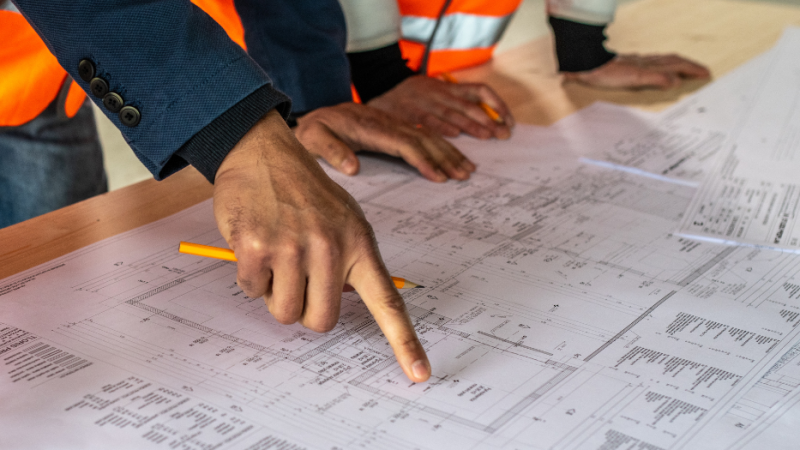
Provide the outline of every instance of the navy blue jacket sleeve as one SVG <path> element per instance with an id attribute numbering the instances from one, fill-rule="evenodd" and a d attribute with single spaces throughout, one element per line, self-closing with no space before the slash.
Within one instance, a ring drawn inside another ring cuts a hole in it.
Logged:
<path id="1" fill-rule="evenodd" d="M 78 74 L 79 61 L 87 58 L 95 63 L 97 76 L 108 81 L 109 90 L 122 95 L 125 104 L 138 108 L 142 118 L 135 128 L 122 125 L 118 116 L 106 110 L 98 98 L 88 95 L 122 132 L 125 138 L 144 165 L 159 179 L 179 169 L 194 158 L 201 167 L 204 160 L 215 160 L 203 172 L 209 180 L 229 149 L 209 148 L 217 145 L 230 146 L 248 130 L 241 126 L 221 137 L 202 131 L 210 126 L 212 130 L 227 130 L 225 123 L 242 119 L 256 120 L 275 107 L 288 114 L 288 98 L 271 86 L 271 79 L 241 48 L 230 40 L 220 26 L 206 14 L 187 0 L 13 0 L 65 69 L 89 93 L 89 86 Z M 186 145 L 180 156 L 175 154 Z"/>
<path id="2" fill-rule="evenodd" d="M 292 108 L 295 113 L 305 113 L 320 107 L 329 106 L 352 100 L 350 85 L 350 69 L 345 50 L 347 36 L 344 14 L 337 0 L 235 0 L 234 4 L 243 24 L 248 53 L 273 79 L 276 87 L 287 94 L 292 100 Z"/>

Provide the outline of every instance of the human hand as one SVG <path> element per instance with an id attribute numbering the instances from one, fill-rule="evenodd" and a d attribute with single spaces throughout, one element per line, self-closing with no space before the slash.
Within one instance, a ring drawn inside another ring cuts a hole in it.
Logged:
<path id="1" fill-rule="evenodd" d="M 352 103 L 343 103 L 330 107 L 320 108 L 298 119 L 298 125 L 294 130 L 298 139 L 311 153 L 322 157 L 337 170 L 348 175 L 355 175 L 359 169 L 359 162 L 354 151 L 370 150 L 402 158 L 418 170 L 426 179 L 437 182 L 443 182 L 450 178 L 465 181 L 477 167 L 470 161 L 449 142 L 422 127 L 415 127 L 384 112 L 369 106 Z"/>
<path id="2" fill-rule="evenodd" d="M 237 282 L 248 296 L 254 298 L 263 296 L 271 314 L 282 324 L 300 323 L 318 333 L 333 329 L 339 318 L 341 293 L 345 284 L 353 286 L 358 292 L 392 347 L 400 365 L 410 380 L 421 383 L 430 377 L 430 364 L 414 329 L 403 300 L 397 292 L 383 263 L 371 228 L 355 200 L 324 173 L 315 159 L 297 140 L 278 113 L 273 110 L 259 121 L 224 159 L 215 178 L 214 211 L 219 229 L 238 259 Z"/>
<path id="3" fill-rule="evenodd" d="M 666 55 L 642 55 L 631 54 L 627 55 L 619 55 L 607 63 L 593 70 L 582 72 L 565 72 L 564 76 L 566 81 L 574 81 L 594 87 L 618 89 L 632 89 L 655 88 L 666 89 L 679 86 L 683 79 L 706 79 L 710 77 L 709 70 L 703 66 L 680 56 L 674 54 Z"/>
<path id="4" fill-rule="evenodd" d="M 411 123 L 423 125 L 445 136 L 456 137 L 462 132 L 481 139 L 488 139 L 494 137 L 500 139 L 509 139 L 514 120 L 508 108 L 501 98 L 488 85 L 477 83 L 467 83 L 453 84 L 434 78 L 418 75 L 408 78 L 386 93 L 369 101 L 369 105 L 401 118 Z M 483 101 L 498 112 L 504 123 L 500 124 L 492 120 L 479 105 Z"/>

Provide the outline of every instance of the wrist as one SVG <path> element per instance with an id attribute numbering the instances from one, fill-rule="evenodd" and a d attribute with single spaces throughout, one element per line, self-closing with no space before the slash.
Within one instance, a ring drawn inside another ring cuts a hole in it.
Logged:
<path id="1" fill-rule="evenodd" d="M 263 162 L 263 153 L 272 149 L 277 149 L 291 147 L 291 145 L 287 145 L 289 140 L 293 138 L 293 134 L 280 113 L 274 109 L 265 114 L 234 146 L 221 162 L 215 176 L 215 184 L 231 173 L 236 173 L 244 169 L 251 169 Z"/>
<path id="2" fill-rule="evenodd" d="M 407 66 L 402 54 L 398 43 L 370 51 L 347 53 L 351 68 L 351 76 L 352 82 L 362 102 L 366 103 L 390 90 L 416 73 Z"/>

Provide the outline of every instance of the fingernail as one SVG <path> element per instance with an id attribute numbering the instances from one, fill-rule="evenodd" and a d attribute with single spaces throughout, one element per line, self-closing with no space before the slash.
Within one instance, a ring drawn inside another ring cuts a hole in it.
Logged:
<path id="1" fill-rule="evenodd" d="M 447 180 L 448 178 L 446 174 L 441 170 L 440 169 L 436 169 L 435 172 L 437 176 L 438 181 L 442 181 L 443 182 Z"/>
<path id="2" fill-rule="evenodd" d="M 430 372 L 429 366 L 426 362 L 421 360 L 418 360 L 413 363 L 411 367 L 414 377 L 419 380 L 425 380 L 429 378 Z"/>
<path id="3" fill-rule="evenodd" d="M 351 175 L 355 174 L 356 168 L 356 164 L 354 160 L 350 158 L 347 158 L 341 163 L 340 168 L 343 172 L 349 175 Z"/>
<path id="4" fill-rule="evenodd" d="M 461 165 L 462 168 L 468 172 L 473 172 L 477 169 L 476 168 L 475 164 L 468 160 L 464 160 Z"/>

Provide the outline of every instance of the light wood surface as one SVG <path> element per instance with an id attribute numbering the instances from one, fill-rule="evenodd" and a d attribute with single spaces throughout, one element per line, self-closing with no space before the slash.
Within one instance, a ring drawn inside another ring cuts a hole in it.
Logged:
<path id="1" fill-rule="evenodd" d="M 643 0 L 624 5 L 618 10 L 615 21 L 608 29 L 607 47 L 619 53 L 677 53 L 706 65 L 712 72 L 712 79 L 721 76 L 758 54 L 770 48 L 778 39 L 786 26 L 800 26 L 800 7 L 768 3 L 724 0 Z M 518 122 L 540 125 L 548 125 L 594 102 L 599 100 L 651 110 L 660 110 L 703 86 L 705 81 L 687 82 L 681 88 L 664 91 L 654 90 L 630 91 L 593 89 L 574 83 L 562 84 L 562 78 L 557 74 L 552 39 L 546 37 L 497 55 L 490 64 L 462 71 L 457 75 L 461 81 L 484 81 L 491 85 L 509 105 Z"/>
<path id="2" fill-rule="evenodd" d="M 620 7 L 615 23 L 609 28 L 608 47 L 622 53 L 680 53 L 708 66 L 716 78 L 772 46 L 787 25 L 800 25 L 800 8 L 782 5 L 721 0 L 643 0 Z M 209 198 L 213 189 L 197 171 L 189 168 L 161 182 L 148 180 L 0 230 L 0 279 L 30 268 L 90 244 L 165 217 Z M 663 91 L 648 90 L 636 92 L 598 90 L 571 83 L 565 85 L 556 73 L 551 39 L 542 38 L 499 55 L 489 64 L 457 73 L 461 80 L 487 81 L 508 103 L 518 122 L 542 125 L 550 124 L 596 101 L 601 100 L 653 110 L 662 109 L 702 86 L 704 82 L 691 82 L 678 89 Z"/>

